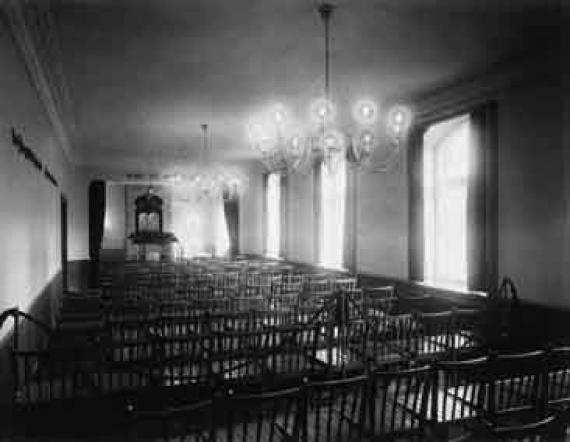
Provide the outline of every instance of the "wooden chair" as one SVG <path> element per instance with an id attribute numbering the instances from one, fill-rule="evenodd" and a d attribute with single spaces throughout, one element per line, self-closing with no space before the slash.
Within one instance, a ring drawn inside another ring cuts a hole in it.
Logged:
<path id="1" fill-rule="evenodd" d="M 387 286 L 375 287 L 368 287 L 363 289 L 364 303 L 364 307 L 366 315 L 374 318 L 383 315 L 392 314 L 396 306 L 395 288 L 392 284 Z"/>
<path id="2" fill-rule="evenodd" d="M 427 294 L 420 294 L 416 295 L 408 294 L 398 294 L 398 303 L 397 312 L 400 314 L 410 313 L 414 312 L 419 313 L 427 311 L 429 302 L 432 298 L 432 296 Z"/>
<path id="3" fill-rule="evenodd" d="M 413 340 L 416 335 L 417 324 L 411 314 L 382 317 L 381 320 L 375 320 L 369 321 L 370 326 L 368 352 L 368 359 L 372 366 L 387 371 L 390 367 L 394 368 L 407 366 L 414 356 L 413 350 L 414 350 Z"/>
<path id="4" fill-rule="evenodd" d="M 484 318 L 482 309 L 472 308 L 460 308 L 452 307 L 453 319 L 453 325 L 451 339 L 451 343 L 455 359 L 459 359 L 475 355 L 486 347 L 483 338 L 483 320 Z"/>
<path id="5" fill-rule="evenodd" d="M 426 366 L 396 371 L 376 371 L 371 374 L 369 397 L 367 432 L 371 440 L 408 440 L 412 439 L 423 440 L 427 437 L 428 415 L 428 401 L 430 385 L 430 380 L 432 373 L 430 366 Z"/>
<path id="6" fill-rule="evenodd" d="M 333 291 L 351 290 L 357 288 L 357 278 L 355 277 L 346 277 L 344 278 L 336 278 L 332 279 L 332 287 Z"/>
<path id="7" fill-rule="evenodd" d="M 225 331 L 212 333 L 209 343 L 209 358 L 212 373 L 218 383 L 229 385 L 239 385 L 262 382 L 266 372 L 265 356 L 268 348 L 271 344 L 268 333 L 264 330 L 249 330 L 245 331 Z"/>
<path id="8" fill-rule="evenodd" d="M 440 361 L 436 363 L 432 380 L 432 386 L 428 408 L 428 415 L 433 433 L 445 436 L 450 433 L 450 430 L 459 431 L 464 435 L 470 431 L 468 425 L 488 416 L 489 387 L 490 383 L 489 371 L 489 358 L 486 356 L 469 360 L 457 361 Z"/>
<path id="9" fill-rule="evenodd" d="M 493 441 L 516 442 L 532 442 L 561 441 L 565 440 L 564 430 L 557 416 L 552 415 L 535 422 L 525 423 L 520 425 L 502 426 L 498 426 L 488 423 L 484 423 L 477 426 L 471 431 L 456 438 L 450 439 L 450 442 L 477 442 L 493 440 Z"/>
<path id="10" fill-rule="evenodd" d="M 329 442 L 362 441 L 364 437 L 365 410 L 367 399 L 368 376 L 364 375 L 343 379 L 309 383 L 303 387 L 303 400 L 304 398 L 301 438 L 304 442 L 318 442 L 325 441 Z"/>
<path id="11" fill-rule="evenodd" d="M 172 335 L 156 339 L 154 357 L 151 362 L 151 376 L 153 385 L 161 388 L 165 387 L 169 388 L 185 386 L 200 387 L 208 385 L 212 375 L 209 357 L 210 336 L 206 334 L 199 334 L 195 335 Z"/>
<path id="12" fill-rule="evenodd" d="M 548 355 L 547 364 L 547 394 L 548 405 L 555 406 L 565 409 L 570 409 L 570 347 L 559 347 L 551 350 Z"/>
<path id="13" fill-rule="evenodd" d="M 319 331 L 316 327 L 298 325 L 286 327 L 282 326 L 266 330 L 267 335 L 265 348 L 259 350 L 258 356 L 265 368 L 263 383 L 271 387 L 280 386 L 292 386 L 299 385 L 303 379 L 314 380 L 321 379 L 327 374 L 326 365 L 319 360 L 317 356 L 318 349 Z"/>
<path id="14" fill-rule="evenodd" d="M 453 347 L 453 321 L 454 317 L 452 311 L 450 310 L 434 313 L 417 313 L 413 315 L 414 319 L 417 323 L 418 327 L 413 331 L 412 346 L 412 352 L 416 361 L 430 361 L 436 358 L 450 359 L 450 352 Z"/>
<path id="15" fill-rule="evenodd" d="M 207 400 L 190 405 L 173 408 L 168 408 L 164 410 L 142 410 L 130 409 L 131 428 L 129 434 L 129 440 L 134 441 L 171 441 L 176 440 L 192 442 L 200 442 L 210 440 L 210 435 L 212 431 L 212 425 L 211 421 L 212 413 L 212 400 Z"/>
<path id="16" fill-rule="evenodd" d="M 547 364 L 545 351 L 538 351 L 510 354 L 497 354 L 492 356 L 489 362 L 488 373 L 491 378 L 489 390 L 489 398 L 488 411 L 492 421 L 499 421 L 501 417 L 528 411 L 541 415 L 545 412 L 547 399 L 541 386 L 546 376 Z"/>
<path id="17" fill-rule="evenodd" d="M 226 395 L 215 399 L 214 404 L 213 425 L 210 440 L 219 442 L 250 441 L 267 442 L 298 441 L 300 426 L 298 420 L 300 416 L 300 391 L 298 387 L 289 389 L 262 393 L 242 395 L 235 395 L 233 390 L 229 390 Z"/>

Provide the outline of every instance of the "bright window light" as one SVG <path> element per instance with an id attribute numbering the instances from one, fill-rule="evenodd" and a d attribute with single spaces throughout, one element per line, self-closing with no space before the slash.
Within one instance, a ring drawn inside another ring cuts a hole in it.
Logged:
<path id="1" fill-rule="evenodd" d="M 321 195 L 322 201 L 321 208 L 319 265 L 329 268 L 338 269 L 343 269 L 344 232 L 345 214 L 346 182 L 346 161 L 343 156 L 339 156 L 339 158 L 335 160 L 334 167 L 328 167 L 323 164 L 321 166 Z"/>
<path id="2" fill-rule="evenodd" d="M 470 148 L 470 122 L 468 114 L 432 125 L 426 132 L 423 139 L 424 171 L 424 274 L 425 282 L 435 286 L 463 290 L 467 290 L 467 206 Z"/>
<path id="3" fill-rule="evenodd" d="M 281 181 L 281 177 L 279 173 L 272 173 L 268 175 L 267 186 L 266 200 L 267 214 L 267 223 L 266 230 L 267 234 L 266 239 L 266 255 L 271 258 L 279 258 L 280 254 L 280 226 L 281 222 L 280 217 Z"/>

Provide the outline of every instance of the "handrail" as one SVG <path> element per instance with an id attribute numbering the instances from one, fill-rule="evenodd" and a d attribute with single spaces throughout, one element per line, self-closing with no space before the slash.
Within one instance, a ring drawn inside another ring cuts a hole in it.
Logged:
<path id="1" fill-rule="evenodd" d="M 48 335 L 53 335 L 55 332 L 53 328 L 45 323 L 39 320 L 30 314 L 20 310 L 16 307 L 3 311 L 0 315 L 0 330 L 8 319 L 8 318 L 12 318 L 14 322 L 13 347 L 13 350 L 19 350 L 19 319 L 20 317 L 25 319 L 41 329 Z"/>

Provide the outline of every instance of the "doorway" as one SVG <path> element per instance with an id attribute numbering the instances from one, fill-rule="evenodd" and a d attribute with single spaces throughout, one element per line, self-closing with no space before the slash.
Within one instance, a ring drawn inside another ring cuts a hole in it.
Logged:
<path id="1" fill-rule="evenodd" d="M 65 195 L 61 194 L 60 201 L 60 229 L 61 251 L 61 258 L 62 280 L 62 288 L 63 292 L 67 291 L 68 287 L 68 216 L 68 206 L 67 199 Z"/>

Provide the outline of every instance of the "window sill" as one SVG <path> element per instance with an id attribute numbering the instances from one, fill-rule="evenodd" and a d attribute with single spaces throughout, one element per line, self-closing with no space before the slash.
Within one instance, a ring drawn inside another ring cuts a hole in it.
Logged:
<path id="1" fill-rule="evenodd" d="M 470 290 L 457 288 L 457 286 L 453 287 L 452 285 L 435 285 L 435 284 L 423 281 L 412 281 L 413 284 L 419 287 L 431 290 L 444 292 L 449 294 L 453 294 L 470 296 L 487 297 L 488 293 L 487 292 Z"/>

